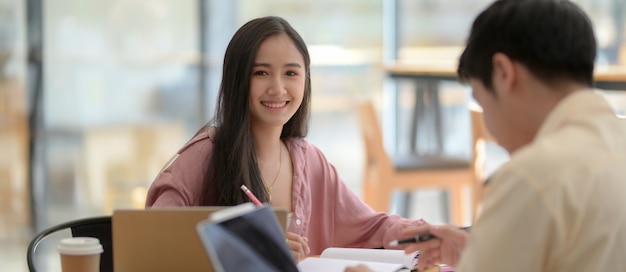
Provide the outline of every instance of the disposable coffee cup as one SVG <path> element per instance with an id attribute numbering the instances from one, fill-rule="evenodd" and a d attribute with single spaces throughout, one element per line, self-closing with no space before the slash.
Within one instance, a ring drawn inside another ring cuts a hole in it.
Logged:
<path id="1" fill-rule="evenodd" d="M 62 239 L 59 243 L 57 248 L 59 253 L 60 253 L 61 259 L 62 272 L 99 272 L 100 268 L 100 257 L 103 250 L 102 246 L 100 243 L 99 239 L 91 237 L 75 237 L 71 238 Z"/>

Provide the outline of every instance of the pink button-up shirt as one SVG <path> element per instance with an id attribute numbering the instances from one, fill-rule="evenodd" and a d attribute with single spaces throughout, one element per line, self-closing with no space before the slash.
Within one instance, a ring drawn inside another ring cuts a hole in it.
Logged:
<path id="1" fill-rule="evenodd" d="M 422 220 L 406 220 L 397 215 L 390 215 L 374 211 L 349 189 L 339 177 L 335 168 L 326 159 L 320 150 L 302 138 L 291 138 L 284 141 L 291 155 L 293 167 L 292 204 L 293 217 L 288 230 L 308 239 L 312 255 L 319 255 L 327 247 L 351 247 L 374 248 L 385 246 L 392 240 L 400 238 L 399 231 L 405 227 L 419 224 Z M 207 160 L 212 151 L 214 129 L 210 128 L 201 132 L 185 145 L 166 166 L 153 183 L 148 193 L 146 206 L 162 207 L 167 206 L 199 206 L 202 192 L 202 186 Z"/>

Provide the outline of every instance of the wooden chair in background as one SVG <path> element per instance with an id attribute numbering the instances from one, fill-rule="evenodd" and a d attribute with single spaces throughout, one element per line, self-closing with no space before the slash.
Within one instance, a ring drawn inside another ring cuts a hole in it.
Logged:
<path id="1" fill-rule="evenodd" d="M 377 211 L 389 212 L 392 199 L 392 195 L 395 190 L 410 191 L 421 189 L 446 189 L 449 193 L 449 198 L 450 223 L 462 225 L 472 220 L 464 211 L 466 206 L 472 203 L 464 192 L 469 189 L 471 196 L 475 187 L 472 168 L 468 160 L 454 159 L 432 156 L 416 156 L 391 158 L 384 148 L 382 132 L 374 104 L 370 101 L 366 101 L 359 104 L 358 109 L 366 155 L 364 179 L 364 190 L 363 197 L 365 202 Z"/>
<path id="2" fill-rule="evenodd" d="M 0 81 L 0 240 L 14 236 L 28 226 L 30 218 L 29 183 L 29 148 L 28 143 L 29 137 L 27 99 L 27 94 L 25 85 L 20 78 L 15 78 L 7 76 Z M 4 55 L 0 59 L 8 57 Z"/>
<path id="3" fill-rule="evenodd" d="M 489 142 L 497 143 L 496 139 L 490 134 L 485 125 L 482 110 L 478 105 L 470 105 L 470 110 L 472 133 L 472 165 L 473 175 L 475 179 L 473 193 L 473 208 L 472 213 L 473 217 L 473 221 L 475 221 L 480 212 L 485 183 L 487 176 L 484 168 L 486 159 L 486 143 Z"/>

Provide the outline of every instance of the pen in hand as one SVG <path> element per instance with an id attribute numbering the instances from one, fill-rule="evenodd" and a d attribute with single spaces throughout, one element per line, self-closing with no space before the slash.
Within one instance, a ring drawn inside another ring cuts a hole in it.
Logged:
<path id="1" fill-rule="evenodd" d="M 397 246 L 402 244 L 411 243 L 415 243 L 422 242 L 430 240 L 437 237 L 431 234 L 424 234 L 422 235 L 416 235 L 416 236 L 400 240 L 394 240 L 389 243 L 389 246 L 394 247 L 392 246 Z"/>
<path id="2" fill-rule="evenodd" d="M 263 205 L 258 199 L 245 185 L 241 185 L 241 187 L 240 187 L 244 192 L 251 200 L 254 204 L 260 207 L 263 207 Z"/>
<path id="3" fill-rule="evenodd" d="M 388 246 L 392 247 L 397 246 L 402 244 L 413 243 L 417 243 L 427 241 L 432 239 L 437 238 L 436 236 L 428 233 L 429 234 L 416 235 L 416 236 L 400 240 L 394 240 L 389 243 Z M 468 226 L 464 227 L 459 228 L 462 230 L 469 230 L 471 226 Z"/>

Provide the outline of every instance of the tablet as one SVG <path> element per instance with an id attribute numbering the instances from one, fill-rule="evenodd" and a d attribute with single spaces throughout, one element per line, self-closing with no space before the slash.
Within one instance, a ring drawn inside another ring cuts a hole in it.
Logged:
<path id="1" fill-rule="evenodd" d="M 258 271 L 297 272 L 298 268 L 287 245 L 285 235 L 275 214 L 268 205 L 259 207 L 251 203 L 244 203 L 211 214 L 210 218 L 197 223 L 197 232 L 215 271 Z"/>

